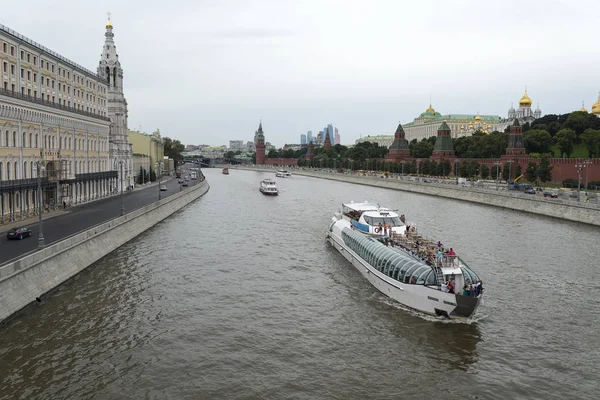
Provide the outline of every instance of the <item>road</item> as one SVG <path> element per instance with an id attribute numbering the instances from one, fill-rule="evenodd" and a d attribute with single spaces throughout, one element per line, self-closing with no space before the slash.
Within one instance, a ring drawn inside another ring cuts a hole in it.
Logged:
<path id="1" fill-rule="evenodd" d="M 69 236 L 116 217 L 120 216 L 121 198 L 117 195 L 92 202 L 68 208 L 66 214 L 43 220 L 43 232 L 46 245 L 59 241 Z M 30 222 L 25 226 L 32 230 L 32 236 L 21 240 L 8 240 L 4 233 L 0 239 L 0 265 L 8 261 L 23 255 L 37 248 L 37 241 L 39 230 L 38 222 Z M 123 202 L 125 214 L 158 200 L 159 190 L 158 186 L 150 187 L 123 194 Z M 173 178 L 164 183 L 168 191 L 161 191 L 161 199 L 180 192 L 180 185 L 177 179 Z M 185 190 L 200 182 L 196 180 L 189 182 L 190 186 L 181 188 Z"/>

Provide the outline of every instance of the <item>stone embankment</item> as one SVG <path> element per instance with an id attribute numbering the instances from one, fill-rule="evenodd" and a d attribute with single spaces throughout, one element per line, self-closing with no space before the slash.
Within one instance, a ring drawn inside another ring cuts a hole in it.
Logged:
<path id="1" fill-rule="evenodd" d="M 392 178 L 383 178 L 379 175 L 375 176 L 362 176 L 347 174 L 298 169 L 293 169 L 293 174 L 365 185 L 404 191 L 447 198 L 455 200 L 465 201 L 509 209 L 598 226 L 600 226 L 600 210 L 596 204 L 587 204 L 575 201 L 562 201 L 555 199 L 548 199 L 533 195 L 515 194 L 487 189 L 444 184 L 428 183 Z M 272 168 L 249 167 L 237 167 L 241 169 L 275 172 Z"/>
<path id="2" fill-rule="evenodd" d="M 206 180 L 183 191 L 119 217 L 112 219 L 32 253 L 26 255 L 22 258 L 8 263 L 0 267 L 0 322 L 77 274 L 92 264 L 206 193 L 210 187 Z"/>

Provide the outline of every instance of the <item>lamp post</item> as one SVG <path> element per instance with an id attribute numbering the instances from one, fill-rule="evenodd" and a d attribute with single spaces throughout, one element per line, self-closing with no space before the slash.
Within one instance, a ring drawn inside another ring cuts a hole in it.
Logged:
<path id="1" fill-rule="evenodd" d="M 499 175 L 500 167 L 501 163 L 498 161 L 497 161 L 493 163 L 496 167 L 497 174 L 496 181 L 496 189 L 498 192 L 499 188 L 499 182 L 500 184 Z"/>
<path id="2" fill-rule="evenodd" d="M 120 215 L 123 216 L 124 214 L 123 192 L 123 161 L 121 160 L 119 161 L 120 169 L 120 201 L 121 205 L 120 210 Z"/>
<path id="3" fill-rule="evenodd" d="M 512 175 L 512 166 L 513 160 L 511 159 L 506 161 L 509 163 L 509 173 L 507 181 L 507 192 L 510 188 L 510 183 Z"/>
<path id="4" fill-rule="evenodd" d="M 574 166 L 576 166 L 578 175 L 578 186 L 577 191 L 578 197 L 578 201 L 581 201 L 580 195 L 581 181 L 581 171 L 583 167 L 584 169 L 584 164 L 582 163 L 578 163 Z"/>
<path id="5" fill-rule="evenodd" d="M 38 245 L 38 249 L 41 249 L 45 247 L 45 240 L 43 234 L 43 221 L 42 217 L 43 211 L 42 200 L 41 179 L 44 168 L 41 161 L 37 161 L 38 177 L 38 192 L 39 214 L 39 219 L 38 226 L 39 224 Z"/>
<path id="6" fill-rule="evenodd" d="M 161 184 L 161 170 L 160 172 L 161 167 L 160 162 L 157 162 L 156 164 L 157 168 L 158 178 L 158 185 L 159 189 L 158 200 L 161 200 L 161 192 L 160 188 Z"/>
<path id="7" fill-rule="evenodd" d="M 455 159 L 455 176 L 458 177 L 458 167 L 459 159 Z"/>
<path id="8" fill-rule="evenodd" d="M 586 179 L 585 188 L 586 196 L 588 196 L 588 174 L 589 168 L 588 166 L 592 163 L 591 160 L 585 160 L 583 164 L 585 165 L 586 171 Z"/>

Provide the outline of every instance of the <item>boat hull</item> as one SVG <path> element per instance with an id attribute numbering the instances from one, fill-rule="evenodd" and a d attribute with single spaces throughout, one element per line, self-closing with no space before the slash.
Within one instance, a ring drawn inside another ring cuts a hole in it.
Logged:
<path id="1" fill-rule="evenodd" d="M 378 291 L 405 306 L 424 313 L 436 316 L 443 316 L 451 318 L 468 318 L 472 316 L 480 303 L 481 298 L 466 296 L 443 292 L 435 288 L 428 287 L 423 285 L 407 284 L 398 281 L 384 274 L 370 265 L 346 245 L 341 238 L 330 232 L 327 239 L 329 243 L 353 265 Z"/>
<path id="2" fill-rule="evenodd" d="M 264 191 L 266 190 L 260 189 L 259 190 L 263 195 L 272 196 L 277 196 L 278 194 L 278 192 Z"/>

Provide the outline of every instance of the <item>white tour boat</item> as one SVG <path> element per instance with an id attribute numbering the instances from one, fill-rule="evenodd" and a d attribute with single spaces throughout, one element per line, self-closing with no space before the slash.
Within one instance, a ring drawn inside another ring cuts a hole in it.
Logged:
<path id="1" fill-rule="evenodd" d="M 445 254 L 437 247 L 439 243 L 418 235 L 413 227 L 394 211 L 369 202 L 343 204 L 341 212 L 335 212 L 327 233 L 327 240 L 337 250 L 379 291 L 403 305 L 428 314 L 453 318 L 459 317 L 468 318 L 474 314 L 483 297 L 483 287 L 480 279 L 455 253 Z M 446 282 L 454 282 L 454 293 Z"/>
<path id="2" fill-rule="evenodd" d="M 287 178 L 292 176 L 292 173 L 286 170 L 279 170 L 276 172 L 276 176 L 279 177 Z"/>
<path id="3" fill-rule="evenodd" d="M 278 191 L 275 180 L 270 179 L 266 179 L 262 181 L 261 180 L 259 191 L 265 195 L 278 195 Z"/>

